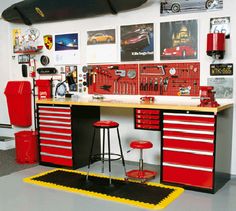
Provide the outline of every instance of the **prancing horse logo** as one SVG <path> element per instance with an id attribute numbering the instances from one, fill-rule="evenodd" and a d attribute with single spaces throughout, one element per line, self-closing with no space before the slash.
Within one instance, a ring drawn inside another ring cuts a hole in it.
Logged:
<path id="1" fill-rule="evenodd" d="M 52 35 L 44 35 L 43 39 L 44 37 L 44 43 L 45 47 L 49 50 L 52 48 L 53 44 L 53 39 Z"/>

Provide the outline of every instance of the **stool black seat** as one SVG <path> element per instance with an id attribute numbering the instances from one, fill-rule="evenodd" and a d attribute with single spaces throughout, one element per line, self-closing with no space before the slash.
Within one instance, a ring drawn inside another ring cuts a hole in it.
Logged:
<path id="1" fill-rule="evenodd" d="M 109 184 L 111 184 L 111 161 L 117 160 L 121 159 L 124 170 L 125 176 L 126 174 L 125 162 L 124 158 L 123 153 L 120 136 L 119 131 L 119 123 L 112 121 L 108 120 L 106 120 L 101 121 L 97 121 L 93 123 L 94 132 L 93 133 L 93 138 L 90 151 L 88 167 L 87 175 L 86 179 L 88 180 L 90 170 L 90 166 L 92 162 L 93 158 L 100 158 L 102 162 L 102 171 L 104 174 L 104 161 L 108 161 L 109 163 Z M 103 131 L 103 142 L 102 153 L 98 154 L 93 154 L 93 150 L 94 146 L 96 131 L 98 129 L 102 129 Z M 114 129 L 112 128 L 116 128 L 117 130 L 118 141 L 120 150 L 120 154 L 111 152 L 110 133 L 110 129 Z M 105 152 L 105 130 L 107 130 L 107 140 L 108 152 Z M 105 155 L 108 155 L 108 159 L 105 159 Z M 112 154 L 114 156 L 116 156 L 116 158 L 111 158 Z"/>

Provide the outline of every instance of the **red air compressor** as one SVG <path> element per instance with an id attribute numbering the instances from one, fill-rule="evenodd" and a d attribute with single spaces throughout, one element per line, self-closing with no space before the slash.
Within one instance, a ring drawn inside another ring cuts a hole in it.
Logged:
<path id="1" fill-rule="evenodd" d="M 207 55 L 213 57 L 215 59 L 222 59 L 224 58 L 225 50 L 225 33 L 209 33 L 207 36 Z"/>

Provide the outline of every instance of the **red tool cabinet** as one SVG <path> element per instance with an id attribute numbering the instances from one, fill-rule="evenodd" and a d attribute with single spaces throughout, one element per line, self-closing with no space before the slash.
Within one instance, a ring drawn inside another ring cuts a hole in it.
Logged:
<path id="1" fill-rule="evenodd" d="M 89 128 L 83 128 L 83 124 L 90 125 L 95 120 L 100 119 L 96 108 L 92 108 L 85 110 L 80 110 L 78 106 L 69 107 L 71 106 L 55 105 L 48 105 L 38 105 L 39 146 L 40 164 L 51 166 L 61 166 L 75 169 L 83 166 L 87 165 L 88 157 L 88 151 L 90 147 L 90 143 L 92 139 L 89 134 L 91 133 Z M 100 141 L 97 141 L 98 145 L 96 149 L 99 151 L 100 147 Z M 83 116 L 84 115 L 88 117 L 87 121 Z"/>
<path id="2" fill-rule="evenodd" d="M 163 111 L 163 124 L 161 150 L 161 182 L 164 183 L 177 185 L 189 189 L 193 189 L 201 191 L 214 193 L 230 179 L 229 170 L 230 166 L 231 144 L 228 138 L 231 132 L 231 127 L 226 128 L 228 123 L 225 119 L 228 114 L 226 111 L 217 113 L 217 115 L 213 113 L 205 113 L 182 111 Z M 221 129 L 225 127 L 225 131 Z"/>
<path id="3" fill-rule="evenodd" d="M 73 163 L 72 158 L 72 144 L 71 121 L 71 107 L 40 106 L 38 107 L 39 119 L 39 128 L 40 134 L 39 138 L 40 148 L 40 157 L 42 162 L 47 162 L 65 166 L 72 167 Z"/>
<path id="4" fill-rule="evenodd" d="M 155 130 L 160 130 L 160 110 L 152 109 L 135 109 L 135 129 Z"/>

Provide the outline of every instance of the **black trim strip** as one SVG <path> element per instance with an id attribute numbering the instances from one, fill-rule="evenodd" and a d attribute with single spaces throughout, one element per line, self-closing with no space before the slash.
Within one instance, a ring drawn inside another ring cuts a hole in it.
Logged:
<path id="1" fill-rule="evenodd" d="M 111 0 L 107 0 L 107 2 L 110 8 L 112 14 L 117 14 L 118 13 L 114 7 L 111 2 Z"/>
<path id="2" fill-rule="evenodd" d="M 19 14 L 21 18 L 24 23 L 24 24 L 28 25 L 32 25 L 31 21 L 26 17 L 25 17 L 19 9 L 20 8 L 15 7 L 14 8 Z"/>

